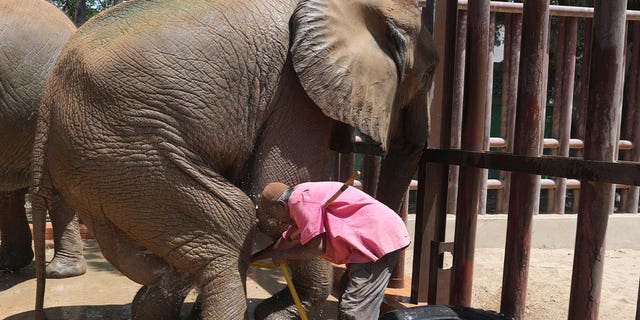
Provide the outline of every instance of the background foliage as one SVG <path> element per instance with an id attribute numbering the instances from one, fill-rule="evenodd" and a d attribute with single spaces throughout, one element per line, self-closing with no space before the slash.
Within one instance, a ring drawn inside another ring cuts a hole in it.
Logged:
<path id="1" fill-rule="evenodd" d="M 67 14 L 78 27 L 90 18 L 101 11 L 119 3 L 124 2 L 123 0 L 47 0 L 55 5 Z"/>

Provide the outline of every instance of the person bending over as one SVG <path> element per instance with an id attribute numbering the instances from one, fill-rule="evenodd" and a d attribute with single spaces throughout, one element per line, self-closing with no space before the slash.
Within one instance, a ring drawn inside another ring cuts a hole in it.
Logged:
<path id="1" fill-rule="evenodd" d="M 285 230 L 280 238 L 267 247 L 252 256 L 252 262 L 272 258 L 275 264 L 281 264 L 289 260 L 306 260 L 319 256 L 335 264 L 346 264 L 346 288 L 339 300 L 339 319 L 377 319 L 385 291 L 401 251 L 411 244 L 410 237 L 402 219 L 391 209 L 364 192 L 354 187 L 348 187 L 332 202 L 325 204 L 343 185 L 341 182 L 308 182 L 291 187 L 279 182 L 267 184 L 261 195 L 258 210 L 258 220 L 269 219 L 271 224 L 278 224 L 279 230 Z"/>

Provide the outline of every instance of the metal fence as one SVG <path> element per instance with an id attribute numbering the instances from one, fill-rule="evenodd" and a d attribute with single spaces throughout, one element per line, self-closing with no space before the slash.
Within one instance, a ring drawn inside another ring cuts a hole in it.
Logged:
<path id="1" fill-rule="evenodd" d="M 441 57 L 441 64 L 436 73 L 430 140 L 418 173 L 416 219 L 411 296 L 412 301 L 470 306 L 475 234 L 478 215 L 486 208 L 486 189 L 497 189 L 496 210 L 508 213 L 501 311 L 520 319 L 524 315 L 532 216 L 540 211 L 540 189 L 549 190 L 546 210 L 564 214 L 567 189 L 577 191 L 572 208 L 579 213 L 569 311 L 569 319 L 597 319 L 608 217 L 614 210 L 614 198 L 620 193 L 620 207 L 627 212 L 637 212 L 640 180 L 640 148 L 633 146 L 640 138 L 638 72 L 640 49 L 640 30 L 637 22 L 640 12 L 626 11 L 626 1 L 595 1 L 595 8 L 551 6 L 547 1 L 527 1 L 523 4 L 483 1 L 421 1 L 425 21 L 434 21 L 434 35 Z M 498 17 L 504 21 L 504 60 L 502 64 L 502 94 L 499 103 L 492 101 L 495 21 Z M 447 244 L 444 240 L 447 213 L 456 213 L 454 242 Z M 453 253 L 453 268 L 444 270 L 442 262 L 445 251 Z M 500 106 L 499 121 L 491 121 L 492 106 Z M 492 122 L 499 122 L 499 136 L 490 138 Z M 553 79 L 552 96 L 547 95 L 548 79 Z M 490 180 L 488 170 L 497 170 L 499 177 Z M 555 74 L 548 74 L 550 62 L 555 64 Z M 549 49 L 553 44 L 556 52 L 550 61 Z"/>

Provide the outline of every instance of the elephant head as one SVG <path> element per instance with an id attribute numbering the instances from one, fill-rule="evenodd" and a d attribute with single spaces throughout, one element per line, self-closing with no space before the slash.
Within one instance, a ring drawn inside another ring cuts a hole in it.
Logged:
<path id="1" fill-rule="evenodd" d="M 381 144 L 384 152 L 377 197 L 391 208 L 399 209 L 402 197 L 416 168 L 428 136 L 428 99 L 427 94 L 431 87 L 433 70 L 439 61 L 431 36 L 413 0 L 396 1 L 374 0 L 368 1 L 313 0 L 300 2 L 291 21 L 291 54 L 294 68 L 306 93 L 321 109 L 325 115 L 355 127 Z"/>

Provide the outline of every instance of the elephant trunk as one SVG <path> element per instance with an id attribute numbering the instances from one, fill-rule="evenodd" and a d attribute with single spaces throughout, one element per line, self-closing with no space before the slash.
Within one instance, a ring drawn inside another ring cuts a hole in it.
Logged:
<path id="1" fill-rule="evenodd" d="M 399 210 L 412 178 L 417 169 L 422 154 L 427 142 L 429 127 L 429 98 L 428 94 L 429 86 L 425 86 L 422 93 L 418 95 L 404 107 L 399 120 L 390 133 L 389 146 L 387 152 L 382 161 L 378 183 L 376 198 L 397 212 Z"/>
<path id="2" fill-rule="evenodd" d="M 416 170 L 423 148 L 402 148 L 391 146 L 388 153 L 383 159 L 381 165 L 380 174 L 378 182 L 376 198 L 383 203 L 395 211 L 399 211 L 403 200 L 411 181 L 412 177 Z"/>

